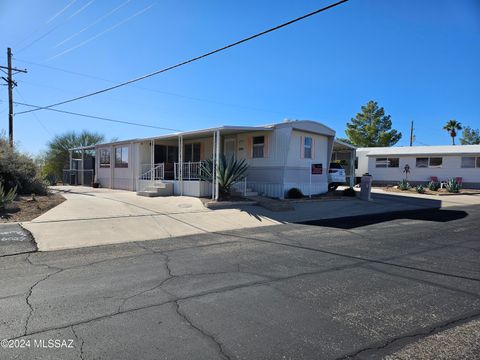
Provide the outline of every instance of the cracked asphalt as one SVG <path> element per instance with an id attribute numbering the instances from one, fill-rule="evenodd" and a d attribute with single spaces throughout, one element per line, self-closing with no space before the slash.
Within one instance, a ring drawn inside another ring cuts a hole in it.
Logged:
<path id="1" fill-rule="evenodd" d="M 14 348 L 0 348 L 0 359 L 358 359 L 474 359 L 480 352 L 480 206 L 443 209 L 385 215 L 274 226 L 73 250 L 0 256 L 0 339 L 9 339 Z M 33 346 L 55 340 L 71 341 L 72 347 Z"/>

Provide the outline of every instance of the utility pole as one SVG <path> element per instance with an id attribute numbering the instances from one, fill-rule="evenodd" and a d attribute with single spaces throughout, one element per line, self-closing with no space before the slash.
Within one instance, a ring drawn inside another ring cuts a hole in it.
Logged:
<path id="1" fill-rule="evenodd" d="M 414 123 L 415 122 L 411 121 L 410 137 L 410 147 L 414 146 L 413 145 L 413 141 L 414 135 L 413 136 L 414 127 Z"/>
<path id="2" fill-rule="evenodd" d="M 8 89 L 9 105 L 9 142 L 11 147 L 13 147 L 13 87 L 18 85 L 13 79 L 13 71 L 15 71 L 15 75 L 17 73 L 27 73 L 26 69 L 23 70 L 14 68 L 12 66 L 12 53 L 11 48 L 7 48 L 7 67 L 3 66 L 0 66 L 0 69 L 5 72 L 3 69 L 7 69 L 7 78 L 3 77 L 2 78 L 7 84 Z"/>

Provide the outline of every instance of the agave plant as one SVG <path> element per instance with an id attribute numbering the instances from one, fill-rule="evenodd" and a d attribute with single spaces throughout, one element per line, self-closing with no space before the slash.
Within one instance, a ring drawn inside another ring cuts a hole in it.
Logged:
<path id="1" fill-rule="evenodd" d="M 217 178 L 219 186 L 219 195 L 220 199 L 226 199 L 230 194 L 232 185 L 242 180 L 245 176 L 248 166 L 248 165 L 244 159 L 240 160 L 236 160 L 233 156 L 228 159 L 223 155 L 221 155 L 218 162 L 217 174 Z M 206 181 L 213 182 L 213 159 L 208 159 L 210 160 L 203 161 L 201 165 L 201 179 Z"/>
<path id="2" fill-rule="evenodd" d="M 419 185 L 415 187 L 416 192 L 420 194 L 424 194 L 425 192 L 425 187 L 423 185 Z"/>
<path id="3" fill-rule="evenodd" d="M 438 191 L 438 190 L 440 187 L 440 183 L 434 181 L 430 181 L 428 184 L 428 189 L 432 191 Z"/>
<path id="4" fill-rule="evenodd" d="M 455 179 L 451 178 L 453 179 L 448 180 L 445 187 L 446 187 L 447 191 L 451 193 L 459 193 L 461 188 L 460 184 Z"/>
<path id="5" fill-rule="evenodd" d="M 403 179 L 398 185 L 398 189 L 402 190 L 403 191 L 409 190 L 410 189 L 410 185 L 406 179 Z"/>
<path id="6" fill-rule="evenodd" d="M 0 209 L 2 209 L 6 207 L 4 206 L 11 204 L 15 198 L 16 197 L 16 193 L 17 187 L 12 188 L 7 192 L 5 192 L 4 188 L 3 183 L 0 183 Z"/>

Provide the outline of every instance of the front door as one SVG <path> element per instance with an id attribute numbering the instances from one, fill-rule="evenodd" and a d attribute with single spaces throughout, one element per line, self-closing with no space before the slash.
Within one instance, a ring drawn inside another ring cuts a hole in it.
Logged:
<path id="1" fill-rule="evenodd" d="M 236 155 L 236 139 L 234 138 L 226 138 L 224 141 L 224 154 L 227 160 L 228 160 L 233 156 L 235 159 Z"/>

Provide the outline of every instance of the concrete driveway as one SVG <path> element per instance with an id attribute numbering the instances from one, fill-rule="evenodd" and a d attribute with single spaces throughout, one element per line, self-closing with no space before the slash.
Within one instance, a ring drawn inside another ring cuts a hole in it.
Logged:
<path id="1" fill-rule="evenodd" d="M 33 234 L 40 251 L 45 251 L 146 240 L 161 239 L 210 232 L 272 225 L 279 224 L 277 221 L 236 209 L 212 210 L 206 209 L 198 198 L 188 197 L 173 197 L 151 198 L 137 196 L 135 192 L 128 191 L 105 189 L 95 189 L 88 187 L 57 186 L 52 189 L 60 192 L 68 200 L 30 222 L 21 224 Z"/>

